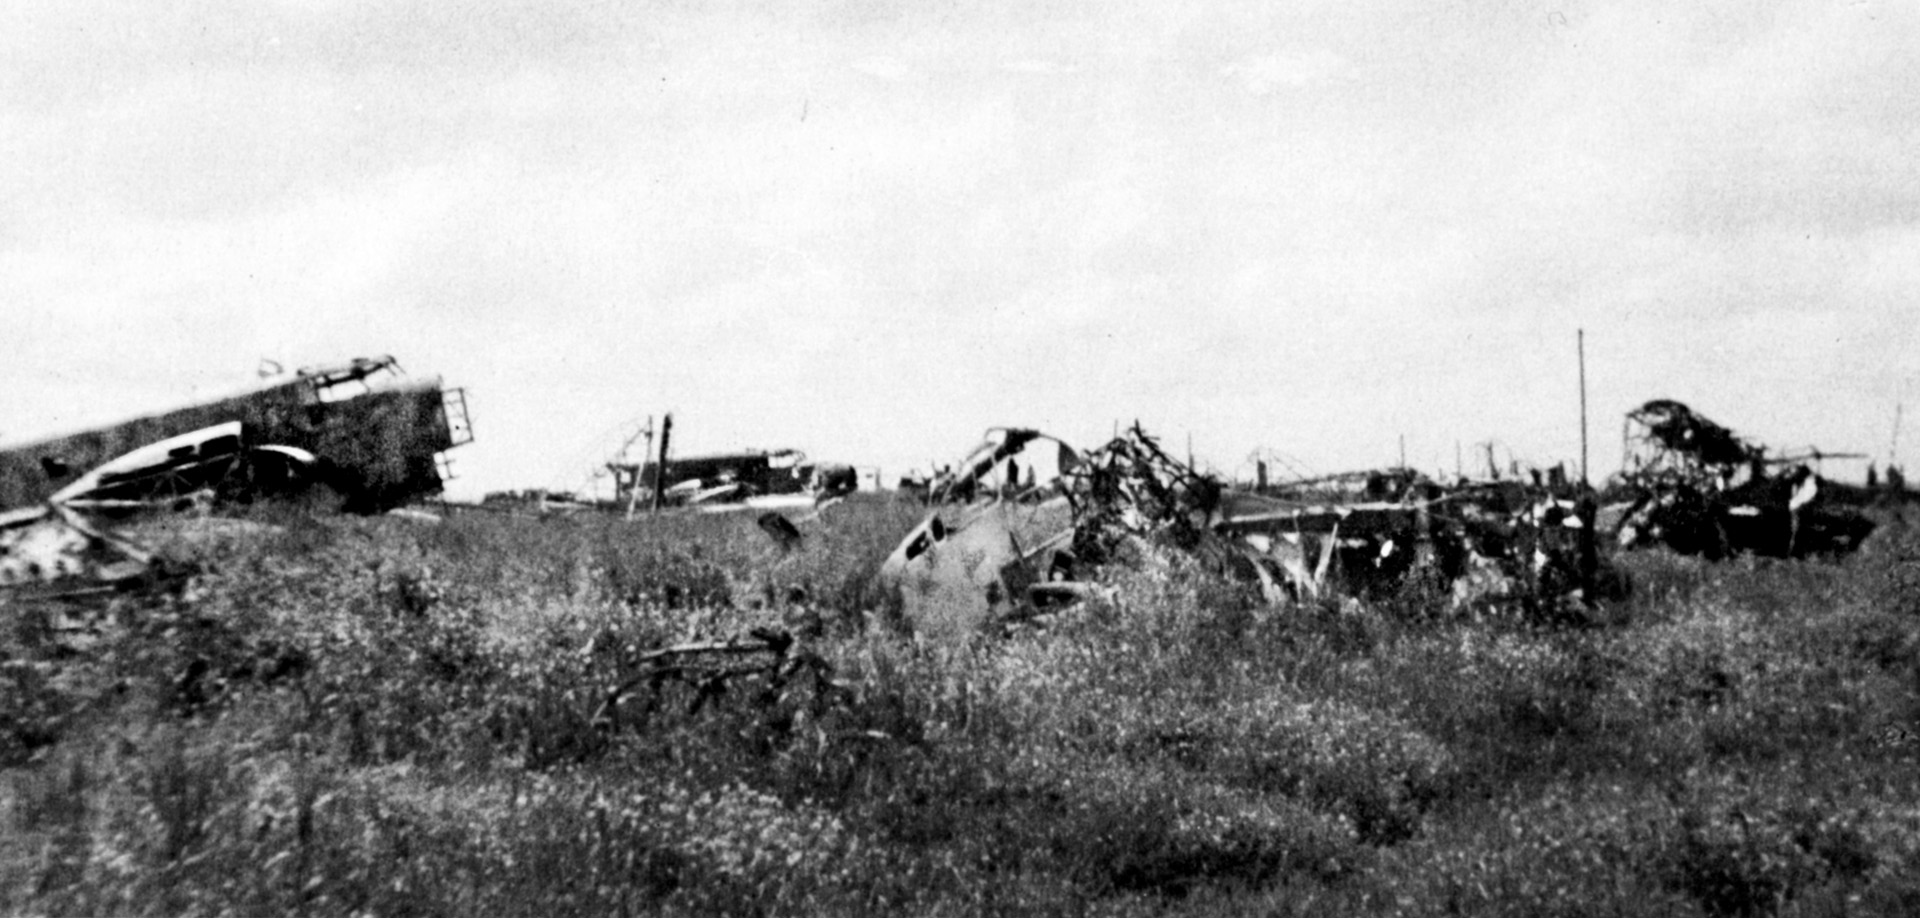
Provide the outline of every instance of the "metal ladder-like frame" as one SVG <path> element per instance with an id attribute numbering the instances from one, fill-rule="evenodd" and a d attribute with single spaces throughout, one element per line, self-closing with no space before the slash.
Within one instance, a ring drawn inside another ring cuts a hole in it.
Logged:
<path id="1" fill-rule="evenodd" d="M 449 448 L 464 445 L 472 442 L 473 438 L 465 396 L 464 388 L 443 389 L 443 409 L 448 430 Z"/>
<path id="2" fill-rule="evenodd" d="M 443 389 L 442 406 L 448 434 L 448 449 L 471 443 L 473 439 L 464 388 Z M 452 458 L 446 450 L 435 454 L 436 469 L 443 483 L 455 479 Z"/>

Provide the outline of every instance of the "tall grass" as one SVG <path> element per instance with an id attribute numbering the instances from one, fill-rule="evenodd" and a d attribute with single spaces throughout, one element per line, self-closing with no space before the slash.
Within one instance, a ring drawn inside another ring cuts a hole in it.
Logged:
<path id="1" fill-rule="evenodd" d="M 246 525 L 180 522 L 147 534 L 201 572 L 165 590 L 100 599 L 82 612 L 96 628 L 84 650 L 46 628 L 42 606 L 9 600 L 0 674 L 0 910 L 13 913 L 1159 914 L 1908 914 L 1919 908 L 1920 539 L 1898 526 L 1847 562 L 1705 564 L 1655 553 L 1627 558 L 1638 589 L 1596 628 L 1566 629 L 1344 600 L 1279 608 L 1173 554 L 1107 572 L 1102 598 L 963 646 L 917 644 L 889 629 L 874 570 L 921 510 L 882 500 L 851 500 L 801 522 L 802 546 L 785 552 L 741 515 L 636 519 L 455 516 L 440 524 L 262 514 Z M 796 666 L 720 681 L 636 679 L 648 650 L 758 629 L 797 634 Z"/>

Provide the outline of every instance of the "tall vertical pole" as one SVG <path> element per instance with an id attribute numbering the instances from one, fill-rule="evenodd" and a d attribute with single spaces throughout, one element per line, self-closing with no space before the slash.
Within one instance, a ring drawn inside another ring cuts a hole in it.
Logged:
<path id="1" fill-rule="evenodd" d="M 653 418 L 649 414 L 647 426 L 644 432 L 647 445 L 639 463 L 634 465 L 632 479 L 627 486 L 627 496 L 626 519 L 631 521 L 635 515 L 641 486 L 641 472 L 647 459 L 652 454 L 653 432 Z M 618 474 L 616 470 L 616 486 L 618 483 Z M 626 459 L 630 454 L 619 458 Z M 628 440 L 629 448 L 632 441 Z"/>
<path id="2" fill-rule="evenodd" d="M 1898 441 L 1902 415 L 1903 403 L 1897 402 L 1892 431 L 1892 435 L 1888 457 L 1888 465 L 1893 467 L 1897 462 Z"/>
<path id="3" fill-rule="evenodd" d="M 1590 484 L 1588 460 L 1588 414 L 1584 348 L 1584 328 L 1577 330 L 1577 342 L 1580 392 L 1581 460 L 1582 485 L 1576 511 L 1581 523 L 1578 540 L 1581 593 L 1583 601 L 1590 606 L 1597 600 L 1595 593 L 1598 560 L 1596 527 L 1597 519 L 1597 503 Z"/>
<path id="4" fill-rule="evenodd" d="M 666 477 L 670 435 L 672 426 L 672 417 L 669 413 L 664 415 L 660 432 L 660 440 L 653 491 L 652 512 L 657 513 L 662 503 Z"/>
<path id="5" fill-rule="evenodd" d="M 1588 437 L 1588 410 L 1584 350 L 1584 329 L 1578 329 L 1577 338 L 1580 396 L 1581 468 L 1583 485 L 1590 485 L 1588 458 L 1589 454 Z"/>

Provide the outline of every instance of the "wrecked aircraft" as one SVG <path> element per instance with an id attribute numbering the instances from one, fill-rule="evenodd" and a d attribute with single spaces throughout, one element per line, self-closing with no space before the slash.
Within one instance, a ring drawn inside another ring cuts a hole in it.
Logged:
<path id="1" fill-rule="evenodd" d="M 1019 488 L 963 509 L 950 526 L 942 510 L 934 510 L 900 544 L 880 569 L 883 582 L 899 592 L 904 623 L 923 635 L 945 640 L 1074 601 L 1092 592 L 1084 576 L 1113 560 L 1159 550 L 1181 551 L 1257 586 L 1267 601 L 1280 603 L 1343 593 L 1385 599 L 1419 582 L 1450 594 L 1453 608 L 1517 603 L 1533 618 L 1579 617 L 1595 600 L 1621 595 L 1625 581 L 1600 557 L 1594 534 L 1595 504 L 1591 497 L 1564 497 L 1514 481 L 1443 486 L 1405 470 L 1357 474 L 1298 488 L 1235 489 L 1171 457 L 1137 425 L 1095 452 L 1081 454 L 1062 444 L 1063 485 L 1055 497 L 1026 506 L 1009 497 L 1027 492 Z M 973 480 L 1041 439 L 1061 443 L 1032 431 L 1000 428 L 946 483 Z M 933 495 L 956 493 L 936 482 Z"/>
<path id="2" fill-rule="evenodd" d="M 445 451 L 472 441 L 463 389 L 444 389 L 436 378 L 405 378 L 393 357 L 386 356 L 306 369 L 251 392 L 93 430 L 0 450 L 0 508 L 42 503 L 75 484 L 81 471 L 99 466 L 94 511 L 112 513 L 112 502 L 143 506 L 177 497 L 184 483 L 212 486 L 214 479 L 234 498 L 297 491 L 320 484 L 335 491 L 347 512 L 378 513 L 443 490 Z M 168 463 L 152 452 L 160 442 L 218 428 L 221 432 L 196 441 L 195 452 L 210 451 L 206 462 Z"/>
<path id="3" fill-rule="evenodd" d="M 819 501 L 853 492 L 858 484 L 856 470 L 850 465 L 811 462 L 800 449 L 780 449 L 768 451 L 749 451 L 668 459 L 663 476 L 659 462 L 632 463 L 610 462 L 606 467 L 614 476 L 616 503 L 624 507 L 634 502 L 647 503 L 656 486 L 660 487 L 664 505 L 694 507 L 742 503 L 752 498 L 803 495 Z"/>
<path id="4" fill-rule="evenodd" d="M 1624 438 L 1627 464 L 1611 491 L 1615 499 L 1615 539 L 1623 549 L 1659 544 L 1676 551 L 1716 559 L 1743 552 L 1782 558 L 1846 552 L 1858 547 L 1876 526 L 1862 509 L 1886 495 L 1826 479 L 1803 461 L 1809 458 L 1864 458 L 1853 454 L 1824 454 L 1814 449 L 1805 456 L 1776 456 L 1674 400 L 1653 400 L 1627 414 Z"/>
<path id="5" fill-rule="evenodd" d="M 151 552 L 110 528 L 109 521 L 149 510 L 172 510 L 273 497 L 302 497 L 321 490 L 344 511 L 381 512 L 442 489 L 441 452 L 471 441 L 462 390 L 443 390 L 436 380 L 398 380 L 398 364 L 389 356 L 299 371 L 294 377 L 243 395 L 0 452 L 0 505 L 18 507 L 0 514 L 0 587 L 77 578 L 116 584 L 143 574 L 155 559 Z"/>

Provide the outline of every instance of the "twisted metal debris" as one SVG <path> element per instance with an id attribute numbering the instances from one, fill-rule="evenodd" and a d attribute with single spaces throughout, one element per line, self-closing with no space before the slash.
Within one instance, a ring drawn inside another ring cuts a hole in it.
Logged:
<path id="1" fill-rule="evenodd" d="M 1858 547 L 1876 526 L 1862 509 L 1877 501 L 1904 498 L 1904 486 L 1882 490 L 1852 487 L 1821 477 L 1805 460 L 1864 458 L 1855 454 L 1833 454 L 1811 449 L 1804 455 L 1775 455 L 1674 400 L 1653 400 L 1626 415 L 1626 468 L 1611 490 L 1621 522 L 1616 531 L 1616 542 L 1625 549 L 1660 544 L 1678 552 L 1716 559 L 1743 552 L 1779 557 L 1848 552 Z"/>
<path id="2" fill-rule="evenodd" d="M 1014 619 L 1084 597 L 1097 570 L 1129 556 L 1122 546 L 1185 553 L 1222 574 L 1249 583 L 1272 605 L 1342 594 L 1383 601 L 1413 591 L 1452 610 L 1516 606 L 1532 617 L 1581 619 L 1598 599 L 1621 594 L 1625 582 L 1600 555 L 1594 533 L 1596 505 L 1591 494 L 1569 487 L 1528 486 L 1516 481 L 1442 485 L 1403 468 L 1360 476 L 1370 485 L 1358 500 L 1282 486 L 1266 493 L 1234 487 L 1174 457 L 1137 423 L 1101 447 L 1062 461 L 1056 499 L 1017 511 L 1011 498 L 992 496 L 962 509 L 951 526 L 937 508 L 907 536 L 882 568 L 882 579 L 900 591 L 905 622 L 919 633 L 943 639 L 975 633 L 989 623 Z M 1045 435 L 1003 427 L 947 482 L 974 482 Z M 1066 512 L 1051 530 L 1034 531 L 1057 502 Z M 966 493 L 951 486 L 931 489 L 934 497 Z"/>

